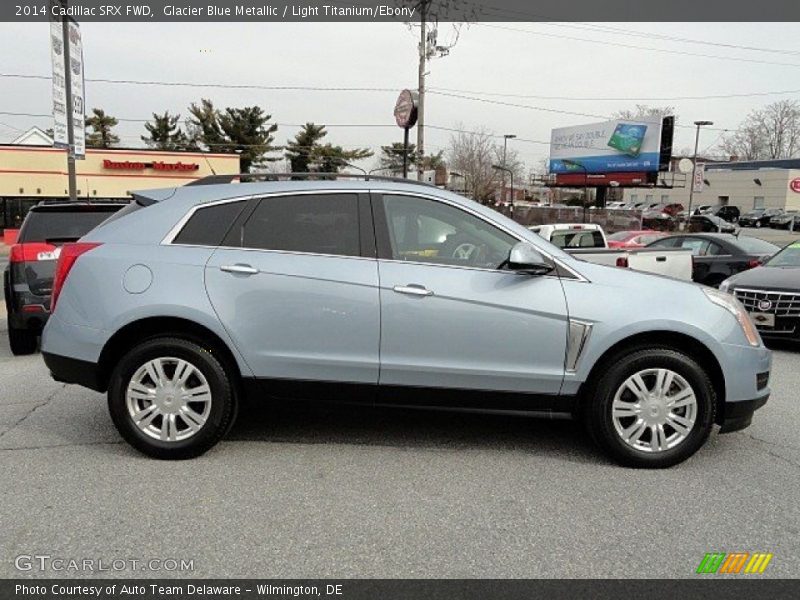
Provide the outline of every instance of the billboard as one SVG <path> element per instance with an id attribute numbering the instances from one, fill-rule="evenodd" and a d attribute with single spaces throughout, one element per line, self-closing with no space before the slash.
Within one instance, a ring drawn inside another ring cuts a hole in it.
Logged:
<path id="1" fill-rule="evenodd" d="M 50 27 L 52 77 L 52 111 L 54 119 L 53 135 L 55 147 L 69 148 L 67 115 L 68 95 L 72 105 L 74 146 L 74 156 L 78 159 L 85 159 L 85 118 L 84 95 L 83 53 L 81 32 L 78 24 L 66 16 L 68 41 L 64 39 L 64 30 L 60 17 L 51 17 Z M 67 69 L 69 69 L 70 85 L 67 90 Z"/>
<path id="2" fill-rule="evenodd" d="M 636 121 L 621 119 L 586 125 L 554 129 L 551 134 L 549 169 L 552 174 L 585 173 L 593 174 L 637 172 L 655 172 L 660 169 L 662 122 L 660 118 L 654 121 Z"/>

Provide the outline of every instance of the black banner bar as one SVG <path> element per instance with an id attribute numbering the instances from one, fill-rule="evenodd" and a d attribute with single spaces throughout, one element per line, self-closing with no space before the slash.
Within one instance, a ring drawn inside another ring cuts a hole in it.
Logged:
<path id="1" fill-rule="evenodd" d="M 462 22 L 537 22 L 550 21 L 613 22 L 777 22 L 800 21 L 800 2 L 788 0 L 642 0 L 542 0 L 538 1 L 522 0 L 334 0 L 296 2 L 260 0 L 99 0 L 67 0 L 68 15 L 81 22 L 299 22 L 307 21 L 328 22 L 419 21 L 424 7 L 428 20 Z M 47 0 L 3 0 L 0 4 L 0 20 L 9 22 L 42 21 L 54 16 Z"/>
<path id="2" fill-rule="evenodd" d="M 351 580 L 262 580 L 246 579 L 224 580 L 154 580 L 76 579 L 0 580 L 0 597 L 4 600 L 82 600 L 92 598 L 100 600 L 220 600 L 224 599 L 261 600 L 267 598 L 275 600 L 323 598 L 327 600 L 493 600 L 587 598 L 595 600 L 641 598 L 652 600 L 668 600 L 704 597 L 725 598 L 768 598 L 772 600 L 800 597 L 800 580 L 771 580 L 752 575 L 724 577 L 701 575 L 691 580 Z"/>

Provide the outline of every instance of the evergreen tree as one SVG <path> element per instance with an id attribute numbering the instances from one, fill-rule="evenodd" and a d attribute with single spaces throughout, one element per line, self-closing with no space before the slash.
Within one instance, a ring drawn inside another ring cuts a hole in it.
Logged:
<path id="1" fill-rule="evenodd" d="M 119 143 L 119 137 L 111 131 L 118 123 L 117 119 L 109 115 L 105 114 L 104 110 L 97 108 L 93 108 L 93 115 L 85 119 L 86 126 L 94 130 L 86 136 L 86 143 L 87 147 L 98 148 L 109 148 Z"/>

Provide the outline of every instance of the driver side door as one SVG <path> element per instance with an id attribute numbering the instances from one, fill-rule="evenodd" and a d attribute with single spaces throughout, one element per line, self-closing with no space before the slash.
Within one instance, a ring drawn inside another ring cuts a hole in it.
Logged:
<path id="1" fill-rule="evenodd" d="M 543 409 L 541 396 L 557 397 L 563 380 L 568 319 L 564 292 L 558 276 L 529 276 L 498 268 L 519 239 L 466 209 L 437 198 L 413 195 L 372 193 L 378 253 L 381 319 L 379 398 L 380 403 L 477 407 L 476 401 L 487 403 L 483 408 L 530 410 Z M 486 394 L 485 391 L 502 391 L 514 394 Z"/>

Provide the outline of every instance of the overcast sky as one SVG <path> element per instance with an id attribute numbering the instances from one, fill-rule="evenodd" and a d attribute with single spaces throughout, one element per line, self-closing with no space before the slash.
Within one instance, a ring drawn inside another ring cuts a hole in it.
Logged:
<path id="1" fill-rule="evenodd" d="M 281 125 L 275 141 L 282 144 L 306 121 L 329 124 L 386 124 L 390 127 L 331 127 L 327 140 L 347 147 L 362 146 L 374 147 L 403 139 L 401 130 L 393 125 L 392 109 L 399 89 L 416 86 L 418 30 L 391 23 L 353 24 L 305 23 L 267 24 L 83 23 L 86 78 L 103 78 L 271 85 L 341 86 L 391 88 L 390 92 L 302 92 L 120 85 L 87 82 L 87 107 L 100 107 L 118 118 L 145 119 L 166 109 L 186 115 L 189 102 L 210 97 L 218 107 L 260 104 Z M 720 128 L 736 128 L 748 111 L 778 99 L 800 97 L 800 93 L 697 100 L 672 100 L 678 96 L 744 94 L 800 90 L 800 47 L 796 24 L 582 24 L 496 23 L 465 26 L 449 57 L 431 62 L 428 83 L 430 89 L 467 90 L 482 97 L 511 103 L 603 116 L 639 103 L 675 106 L 679 121 L 685 125 L 697 119 L 712 119 Z M 551 128 L 601 120 L 596 118 L 500 105 L 430 94 L 427 103 L 427 124 L 450 128 L 460 121 L 469 129 L 482 126 L 497 134 L 511 133 L 528 140 L 549 141 Z M 50 75 L 48 24 L 44 23 L 1 24 L 0 29 L 0 73 Z M 50 81 L 30 81 L 0 77 L 0 112 L 50 113 Z M 0 141 L 8 141 L 30 126 L 51 127 L 51 119 L 0 115 Z M 514 141 L 513 146 L 530 167 L 548 154 L 548 144 Z M 143 123 L 122 122 L 117 129 L 124 146 L 139 146 Z M 450 133 L 427 129 L 427 151 L 446 149 Z M 780 51 L 770 52 L 665 40 L 664 36 Z M 693 146 L 693 129 L 677 129 L 676 151 Z M 558 100 L 489 96 L 485 93 L 583 98 Z M 717 142 L 721 131 L 705 131 L 700 150 Z M 441 24 L 440 42 L 452 37 L 451 25 Z M 740 60 L 692 56 L 688 54 L 716 55 Z M 622 98 L 626 100 L 598 100 L 585 98 Z"/>

